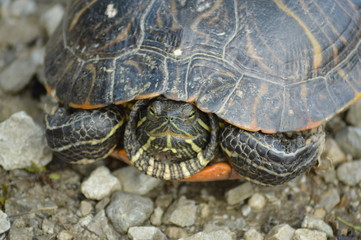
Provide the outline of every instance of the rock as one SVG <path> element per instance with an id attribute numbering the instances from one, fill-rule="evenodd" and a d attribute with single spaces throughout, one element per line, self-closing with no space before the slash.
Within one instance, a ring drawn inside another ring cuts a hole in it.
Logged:
<path id="1" fill-rule="evenodd" d="M 0 88 L 8 93 L 16 93 L 23 89 L 30 81 L 36 72 L 37 67 L 43 62 L 44 54 L 44 48 L 35 48 L 30 51 L 25 51 L 0 73 Z"/>
<path id="2" fill-rule="evenodd" d="M 347 159 L 346 155 L 345 154 L 341 149 L 337 143 L 333 138 L 329 137 L 327 137 L 325 143 L 325 147 L 324 152 L 322 156 L 323 159 L 331 161 L 333 166 L 336 166 L 346 161 Z"/>
<path id="3" fill-rule="evenodd" d="M 143 195 L 148 193 L 158 186 L 162 181 L 159 179 L 154 178 L 144 174 L 135 168 L 131 166 L 129 166 L 120 169 L 112 173 L 116 177 L 117 177 L 122 185 L 122 188 L 124 192 L 132 193 L 140 195 Z"/>
<path id="4" fill-rule="evenodd" d="M 46 27 L 45 28 L 47 31 L 49 37 L 53 32 L 54 32 L 56 28 L 60 23 L 61 20 L 64 13 L 64 9 L 60 4 L 56 4 L 41 16 L 41 24 Z"/>
<path id="5" fill-rule="evenodd" d="M 140 225 L 146 221 L 150 216 L 153 210 L 153 202 L 149 198 L 127 193 L 120 192 L 116 192 L 111 196 L 111 201 L 109 205 L 106 209 L 106 213 L 114 227 L 118 232 L 124 233 L 131 227 Z"/>
<path id="6" fill-rule="evenodd" d="M 361 101 L 358 101 L 350 107 L 347 113 L 346 120 L 353 125 L 359 127 L 361 127 Z"/>
<path id="7" fill-rule="evenodd" d="M 182 196 L 167 209 L 165 213 L 163 218 L 163 222 L 167 224 L 174 224 L 181 227 L 192 226 L 195 222 L 197 217 L 198 211 L 198 206 L 197 206 L 195 201 L 186 199 L 186 197 Z"/>
<path id="8" fill-rule="evenodd" d="M 34 164 L 39 167 L 45 165 L 51 161 L 52 157 L 51 151 L 47 146 L 44 134 L 44 130 L 37 124 L 33 120 L 33 119 L 24 112 L 21 111 L 12 115 L 10 118 L 0 124 L 0 165 L 6 170 L 13 170 L 13 169 L 30 167 Z"/>
<path id="9" fill-rule="evenodd" d="M 114 192 L 121 189 L 121 186 L 118 180 L 118 179 L 111 175 L 110 170 L 103 166 L 100 166 L 92 172 L 87 180 L 82 183 L 81 188 L 81 192 L 89 199 L 101 200 L 102 199 L 110 195 Z"/>
<path id="10" fill-rule="evenodd" d="M 266 203 L 266 199 L 263 195 L 259 193 L 254 193 L 251 198 L 248 200 L 248 204 L 251 208 L 255 210 L 262 210 Z"/>
<path id="11" fill-rule="evenodd" d="M 241 185 L 227 191 L 225 195 L 226 200 L 229 205 L 232 205 L 239 204 L 244 200 L 250 197 L 251 197 L 254 192 L 253 186 L 250 182 L 246 182 Z"/>
<path id="12" fill-rule="evenodd" d="M 319 206 L 322 207 L 328 212 L 334 208 L 340 201 L 340 196 L 336 188 L 332 188 L 324 192 L 320 197 Z"/>
<path id="13" fill-rule="evenodd" d="M 60 240 L 72 240 L 73 238 L 73 237 L 68 231 L 64 230 L 63 230 L 59 232 L 57 236 L 57 239 Z"/>
<path id="14" fill-rule="evenodd" d="M 49 234 L 54 234 L 54 232 L 55 222 L 48 220 L 50 219 L 45 218 L 42 223 L 42 229 L 44 233 Z"/>
<path id="15" fill-rule="evenodd" d="M 327 238 L 326 233 L 318 231 L 308 229 L 304 229 L 300 228 L 302 229 L 297 229 L 294 234 L 293 240 L 327 240 Z"/>
<path id="16" fill-rule="evenodd" d="M 165 232 L 168 237 L 172 239 L 177 239 L 184 238 L 188 237 L 188 235 L 187 231 L 183 228 L 171 226 L 166 228 Z"/>
<path id="17" fill-rule="evenodd" d="M 93 209 L 92 204 L 88 201 L 84 200 L 80 202 L 80 212 L 82 216 L 86 216 L 90 214 L 91 213 Z"/>
<path id="18" fill-rule="evenodd" d="M 350 154 L 354 159 L 361 158 L 361 128 L 349 126 L 344 128 L 335 135 L 335 139 L 338 144 L 343 151 L 347 154 Z"/>
<path id="19" fill-rule="evenodd" d="M 133 227 L 129 228 L 128 232 L 128 236 L 133 240 L 167 240 L 167 239 L 166 235 L 157 228 L 152 226 L 143 226 L 141 227 Z"/>
<path id="20" fill-rule="evenodd" d="M 290 225 L 286 224 L 281 224 L 273 227 L 267 235 L 266 234 L 265 240 L 292 240 L 292 236 L 294 235 L 295 229 L 293 229 Z"/>
<path id="21" fill-rule="evenodd" d="M 337 174 L 337 178 L 344 183 L 351 186 L 354 186 L 360 183 L 361 181 L 361 173 L 360 175 L 361 169 L 361 160 L 356 160 L 358 161 L 353 161 L 344 163 L 340 166 L 338 168 L 336 172 Z"/>
<path id="22" fill-rule="evenodd" d="M 33 19 L 20 18 L 18 19 L 13 19 L 10 21 L 1 21 L 0 28 L 0 45 L 10 45 L 12 46 L 22 44 L 26 44 L 31 42 L 41 37 L 41 30 L 37 22 Z M 24 68 L 19 71 L 25 70 Z"/>
<path id="23" fill-rule="evenodd" d="M 221 240 L 233 240 L 233 236 L 228 231 L 220 230 L 216 230 L 218 231 L 206 232 L 199 232 L 196 234 L 189 237 L 179 239 L 182 240 Z"/>
<path id="24" fill-rule="evenodd" d="M 30 15 L 35 13 L 37 7 L 35 2 L 32 0 L 14 0 L 10 1 L 3 1 L 2 11 L 1 13 L 8 18 L 11 17 L 22 17 Z"/>
<path id="25" fill-rule="evenodd" d="M 10 228 L 11 224 L 10 225 L 10 221 L 8 217 L 4 212 L 0 210 L 0 234 L 7 232 Z"/>
<path id="26" fill-rule="evenodd" d="M 245 232 L 244 237 L 245 240 L 263 240 L 264 238 L 264 236 L 259 232 L 253 228 L 249 229 L 249 230 Z"/>
<path id="27" fill-rule="evenodd" d="M 119 234 L 115 232 L 113 228 L 109 223 L 104 210 L 102 210 L 96 214 L 89 224 L 87 224 L 86 228 L 90 231 L 92 232 L 102 239 L 113 240 L 119 239 Z"/>
<path id="28" fill-rule="evenodd" d="M 333 237 L 333 231 L 331 227 L 326 223 L 322 220 L 312 216 L 306 215 L 302 223 L 302 228 L 312 229 L 313 230 L 317 230 L 326 233 L 327 236 L 329 237 Z"/>
<path id="29" fill-rule="evenodd" d="M 162 219 L 164 211 L 162 208 L 158 207 L 156 207 L 150 219 L 150 220 L 152 224 L 157 226 L 162 224 Z"/>

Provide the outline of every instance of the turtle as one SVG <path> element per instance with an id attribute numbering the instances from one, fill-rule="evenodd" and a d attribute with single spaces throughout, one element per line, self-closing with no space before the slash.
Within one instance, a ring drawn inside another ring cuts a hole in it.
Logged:
<path id="1" fill-rule="evenodd" d="M 45 116 L 46 137 L 50 147 L 58 158 L 74 163 L 87 163 L 106 158 L 111 155 L 120 157 L 147 175 L 166 180 L 206 180 L 231 179 L 243 177 L 257 183 L 268 185 L 282 184 L 307 171 L 318 163 L 325 141 L 324 123 L 356 101 L 361 97 L 361 2 L 356 0 L 342 1 L 305 0 L 301 1 L 266 0 L 141 0 L 73 0 L 68 3 L 62 22 L 47 42 L 45 62 L 46 89 L 59 103 L 58 107 Z"/>

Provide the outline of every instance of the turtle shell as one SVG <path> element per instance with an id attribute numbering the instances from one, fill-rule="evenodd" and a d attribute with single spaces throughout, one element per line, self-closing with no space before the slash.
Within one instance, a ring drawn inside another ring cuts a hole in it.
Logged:
<path id="1" fill-rule="evenodd" d="M 288 131 L 312 128 L 336 114 L 361 96 L 361 2 L 356 0 L 345 1 L 341 0 L 330 1 L 316 0 L 293 1 L 269 0 L 210 0 L 206 1 L 196 0 L 117 0 L 71 0 L 68 5 L 63 21 L 49 41 L 47 48 L 45 67 L 47 90 L 60 101 L 76 108 L 93 108 L 161 95 L 174 100 L 193 102 L 203 111 L 212 112 L 231 124 L 252 131 L 261 130 L 265 132 Z"/>

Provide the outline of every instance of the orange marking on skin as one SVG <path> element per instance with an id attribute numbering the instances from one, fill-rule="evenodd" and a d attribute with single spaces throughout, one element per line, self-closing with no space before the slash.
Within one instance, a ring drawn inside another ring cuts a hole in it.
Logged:
<path id="1" fill-rule="evenodd" d="M 114 158 L 118 159 L 124 162 L 129 165 L 132 165 L 124 149 L 116 149 L 118 150 L 114 150 L 110 156 Z"/>
<path id="2" fill-rule="evenodd" d="M 231 165 L 227 163 L 217 163 L 212 165 L 211 165 L 204 168 L 204 169 L 188 178 L 180 180 L 181 181 L 191 181 L 195 182 L 208 181 L 231 180 L 238 179 L 242 177 L 234 170 L 233 169 Z"/>

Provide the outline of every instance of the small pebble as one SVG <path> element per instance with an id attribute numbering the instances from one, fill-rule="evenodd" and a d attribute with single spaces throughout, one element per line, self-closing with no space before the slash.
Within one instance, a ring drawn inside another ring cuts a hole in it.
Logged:
<path id="1" fill-rule="evenodd" d="M 41 16 L 41 24 L 46 27 L 44 28 L 46 29 L 49 36 L 54 32 L 56 28 L 60 23 L 61 20 L 64 13 L 64 9 L 60 4 L 56 4 Z"/>
<path id="2" fill-rule="evenodd" d="M 344 163 L 338 167 L 336 172 L 337 174 L 337 178 L 344 183 L 351 186 L 354 186 L 360 183 L 361 183 L 361 176 L 360 171 L 361 173 L 361 160 L 356 160 L 358 161 L 353 161 Z"/>
<path id="3" fill-rule="evenodd" d="M 50 150 L 47 145 L 44 134 L 44 129 L 34 122 L 32 118 L 24 112 L 22 111 L 14 114 L 4 122 L 0 123 L 0 165 L 6 170 L 11 170 L 19 168 L 24 168 L 33 166 L 34 164 L 38 167 L 44 166 L 51 161 L 52 155 Z"/>
<path id="4" fill-rule="evenodd" d="M 281 224 L 273 227 L 267 235 L 266 234 L 265 240 L 292 240 L 292 236 L 294 235 L 295 229 L 290 226 L 291 225 L 285 224 Z"/>
<path id="5" fill-rule="evenodd" d="M 327 240 L 327 238 L 326 233 L 318 231 L 308 229 L 304 229 L 300 228 L 302 229 L 297 229 L 294 234 L 293 240 Z"/>
<path id="6" fill-rule="evenodd" d="M 248 200 L 248 204 L 251 208 L 255 210 L 259 210 L 263 209 L 266 203 L 266 199 L 263 195 L 259 193 L 254 193 L 251 198 Z"/>
<path id="7" fill-rule="evenodd" d="M 0 234 L 4 233 L 9 230 L 11 225 L 10 222 L 9 218 L 8 218 L 7 214 L 6 214 L 2 211 L 0 209 Z"/>
<path id="8" fill-rule="evenodd" d="M 154 210 L 152 215 L 151 216 L 150 220 L 153 225 L 158 226 L 162 224 L 162 219 L 164 211 L 161 207 L 156 207 Z"/>
<path id="9" fill-rule="evenodd" d="M 248 216 L 251 212 L 252 209 L 251 208 L 248 204 L 246 204 L 242 206 L 241 211 L 243 216 Z"/>
<path id="10" fill-rule="evenodd" d="M 82 202 L 81 200 L 80 207 L 80 211 L 82 216 L 86 216 L 90 214 L 91 213 L 93 209 L 92 205 L 89 201 L 83 200 Z"/>
<path id="11" fill-rule="evenodd" d="M 199 232 L 189 237 L 179 239 L 182 240 L 233 240 L 233 235 L 231 234 L 227 231 L 221 230 L 216 230 L 218 231 L 208 232 Z"/>
<path id="12" fill-rule="evenodd" d="M 158 186 L 162 181 L 159 179 L 154 178 L 144 174 L 137 169 L 131 166 L 128 166 L 115 171 L 112 174 L 119 179 L 120 182 L 122 186 L 123 191 L 125 192 L 132 193 L 140 195 L 143 195 L 148 193 Z"/>
<path id="13" fill-rule="evenodd" d="M 254 190 L 253 186 L 250 182 L 246 182 L 241 185 L 231 189 L 226 192 L 225 197 L 228 204 L 231 205 L 239 204 L 244 200 L 250 197 L 251 197 L 254 192 Z"/>
<path id="14" fill-rule="evenodd" d="M 332 188 L 324 192 L 320 197 L 319 206 L 322 207 L 328 212 L 334 208 L 340 201 L 340 196 L 336 188 Z"/>
<path id="15" fill-rule="evenodd" d="M 168 208 L 164 215 L 163 220 L 164 223 L 169 224 L 174 224 L 181 227 L 191 226 L 195 223 L 198 213 L 198 206 L 197 206 L 195 201 L 186 199 L 186 197 L 182 196 Z"/>
<path id="16" fill-rule="evenodd" d="M 68 231 L 64 230 L 63 230 L 59 232 L 57 236 L 57 240 L 72 240 L 73 238 L 73 237 Z"/>
<path id="17" fill-rule="evenodd" d="M 345 154 L 341 149 L 337 143 L 333 138 L 329 137 L 327 137 L 325 143 L 325 147 L 323 156 L 323 159 L 331 161 L 333 166 L 336 166 L 346 161 L 347 159 L 346 155 Z"/>
<path id="18" fill-rule="evenodd" d="M 313 230 L 317 230 L 326 233 L 327 236 L 329 237 L 333 237 L 333 231 L 331 227 L 326 223 L 324 221 L 313 216 L 306 215 L 302 223 L 302 228 L 312 229 Z"/>
<path id="19" fill-rule="evenodd" d="M 125 233 L 131 227 L 140 225 L 144 223 L 150 216 L 153 211 L 153 203 L 150 198 L 144 197 L 138 195 L 120 192 L 116 192 L 111 196 L 111 201 L 106 209 L 106 213 L 108 217 L 112 223 L 114 227 L 118 232 Z"/>
<path id="20" fill-rule="evenodd" d="M 166 235 L 157 228 L 152 226 L 142 226 L 140 227 L 133 227 L 129 228 L 128 232 L 128 236 L 133 240 L 167 240 L 167 239 Z"/>
<path id="21" fill-rule="evenodd" d="M 361 102 L 360 100 L 358 101 L 350 107 L 347 113 L 346 120 L 353 125 L 359 127 L 361 127 Z"/>
<path id="22" fill-rule="evenodd" d="M 87 229 L 92 232 L 98 236 L 102 239 L 112 240 L 116 240 L 119 239 L 119 234 L 115 232 L 113 228 L 109 223 L 104 210 L 102 210 L 98 212 L 86 226 Z"/>
<path id="23" fill-rule="evenodd" d="M 171 226 L 166 228 L 165 233 L 169 238 L 176 239 L 184 238 L 188 237 L 188 235 L 187 231 L 183 228 Z"/>
<path id="24" fill-rule="evenodd" d="M 344 128 L 335 135 L 335 139 L 338 144 L 343 151 L 344 152 L 349 154 L 355 159 L 361 158 L 361 128 L 357 127 L 349 126 Z"/>
<path id="25" fill-rule="evenodd" d="M 83 182 L 81 186 L 81 192 L 89 199 L 100 200 L 108 196 L 114 192 L 121 189 L 121 186 L 117 178 L 116 178 L 110 173 L 109 169 L 103 166 L 100 166 L 91 173 L 88 179 Z"/>
<path id="26" fill-rule="evenodd" d="M 48 220 L 50 219 L 44 218 L 46 219 L 43 219 L 42 225 L 42 229 L 44 233 L 49 234 L 54 234 L 54 232 L 55 222 Z"/>
<path id="27" fill-rule="evenodd" d="M 264 238 L 263 234 L 257 231 L 256 229 L 253 228 L 249 229 L 249 230 L 245 232 L 244 237 L 245 240 L 263 240 Z"/>

